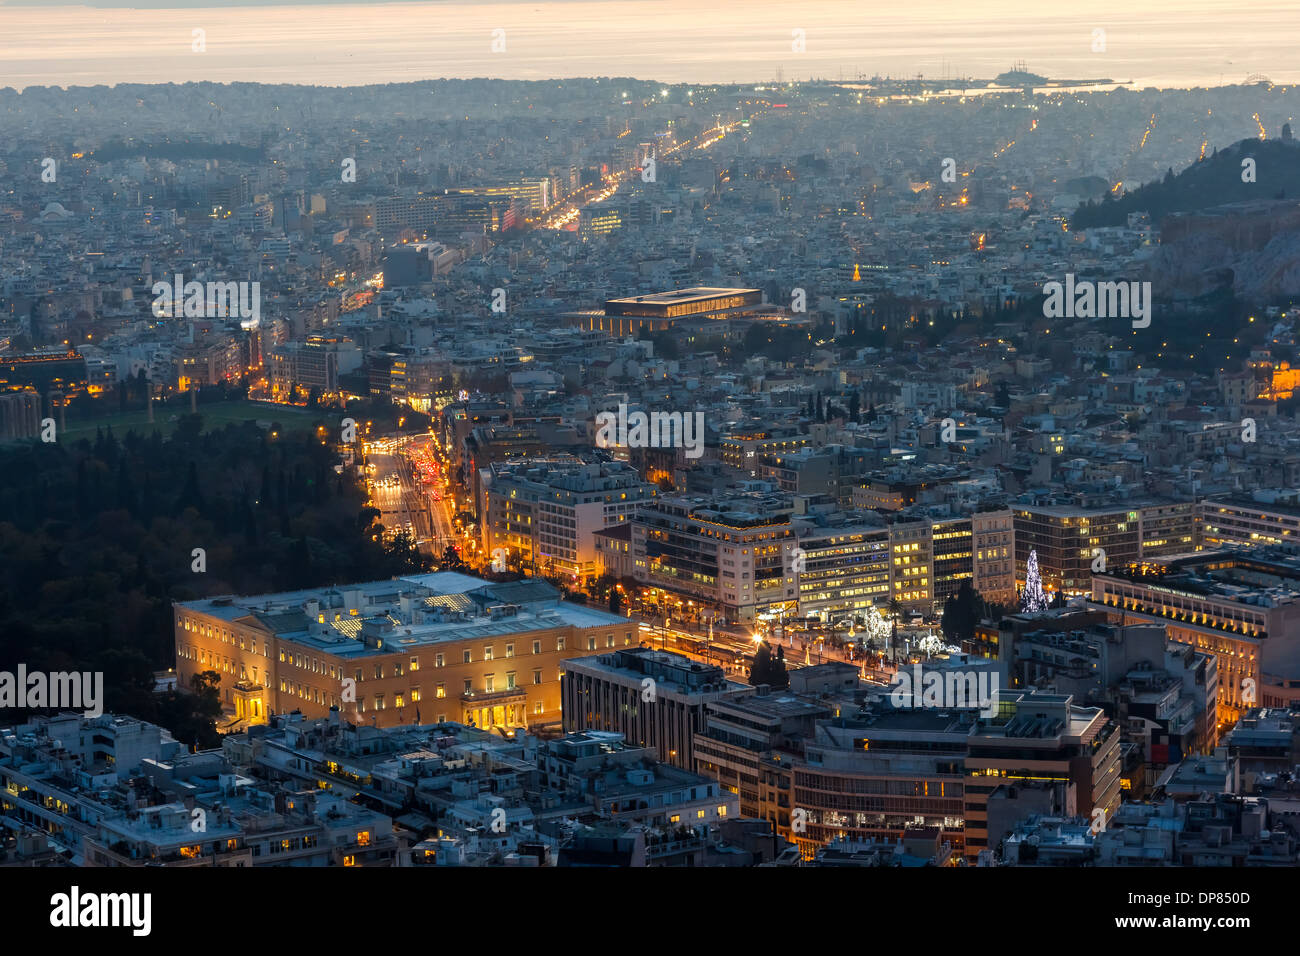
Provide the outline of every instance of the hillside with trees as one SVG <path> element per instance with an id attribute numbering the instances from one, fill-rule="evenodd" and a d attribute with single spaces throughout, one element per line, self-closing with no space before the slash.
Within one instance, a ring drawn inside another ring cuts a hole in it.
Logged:
<path id="1" fill-rule="evenodd" d="M 261 428 L 251 421 L 205 431 L 201 415 L 185 415 L 172 436 L 101 430 L 95 438 L 52 443 L 34 442 L 0 448 L 0 669 L 12 672 L 20 661 L 30 670 L 104 672 L 104 708 L 162 724 L 188 743 L 212 746 L 215 693 L 155 695 L 153 673 L 175 666 L 171 602 L 229 593 L 252 594 L 379 578 L 426 569 L 427 563 L 406 538 L 385 545 L 376 509 L 365 507 L 365 487 L 351 470 L 337 471 L 338 450 L 314 429 L 295 432 Z M 203 549 L 204 570 L 196 570 L 195 549 Z M 0 724 L 20 716 L 0 710 Z"/>
<path id="2" fill-rule="evenodd" d="M 1300 199 L 1300 143 L 1290 138 L 1289 126 L 1280 140 L 1247 139 L 1208 154 L 1177 174 L 1171 168 L 1162 179 L 1145 184 L 1117 198 L 1111 192 L 1100 202 L 1088 201 L 1079 206 L 1070 219 L 1070 229 L 1080 230 L 1092 227 L 1125 225 L 1129 213 L 1146 212 L 1154 223 L 1170 214 L 1193 212 L 1231 203 L 1271 199 Z M 1254 159 L 1253 181 L 1243 181 L 1243 159 Z"/>

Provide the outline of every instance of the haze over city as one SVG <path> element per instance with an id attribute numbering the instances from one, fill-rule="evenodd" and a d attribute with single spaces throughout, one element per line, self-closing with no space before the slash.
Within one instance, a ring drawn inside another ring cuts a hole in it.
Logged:
<path id="1" fill-rule="evenodd" d="M 960 5 L 943 0 L 921 0 L 903 5 L 847 0 L 793 5 L 777 0 L 731 4 L 665 0 L 576 0 L 521 3 L 246 3 L 194 6 L 179 3 L 27 4 L 0 1 L 0 86 L 171 83 L 197 81 L 363 85 L 445 77 L 535 80 L 571 77 L 626 76 L 672 83 L 728 83 L 772 80 L 781 69 L 787 79 L 846 79 L 856 75 L 992 77 L 1020 59 L 1045 76 L 1106 77 L 1143 86 L 1184 87 L 1239 82 L 1256 73 L 1282 83 L 1300 79 L 1293 55 L 1295 6 L 1282 0 L 1248 0 L 1240 3 L 1103 0 L 1083 8 L 1016 0 Z M 209 48 L 200 58 L 189 50 L 192 27 L 207 29 Z M 490 54 L 490 32 L 508 29 L 506 52 Z M 806 53 L 790 53 L 791 30 L 806 30 Z M 1111 38 L 1104 55 L 1093 51 L 1093 31 L 1101 27 Z"/>

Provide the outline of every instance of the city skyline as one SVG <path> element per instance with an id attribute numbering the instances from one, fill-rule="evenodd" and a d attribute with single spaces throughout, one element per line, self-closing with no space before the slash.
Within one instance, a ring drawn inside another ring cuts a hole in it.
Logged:
<path id="1" fill-rule="evenodd" d="M 670 868 L 679 891 L 698 869 L 808 884 L 804 869 L 869 869 L 863 915 L 898 910 L 905 868 L 928 890 L 945 868 L 1047 926 L 1035 938 L 1139 928 L 1252 929 L 1285 922 L 1285 873 L 1300 863 L 1300 70 L 1291 66 L 1298 29 L 1286 4 L 1107 0 L 1084 12 L 1010 0 L 975 5 L 573 0 L 522 2 L 0 3 L 0 595 L 0 869 L 23 868 L 12 920 L 179 938 L 202 919 L 189 869 L 246 873 L 295 937 L 338 869 L 393 871 L 411 900 L 475 869 L 515 890 L 538 871 Z M 513 894 L 512 914 L 551 924 L 556 904 Z M 389 895 L 381 919 L 442 928 L 441 910 L 409 919 Z M 216 885 L 216 917 L 245 916 Z"/>

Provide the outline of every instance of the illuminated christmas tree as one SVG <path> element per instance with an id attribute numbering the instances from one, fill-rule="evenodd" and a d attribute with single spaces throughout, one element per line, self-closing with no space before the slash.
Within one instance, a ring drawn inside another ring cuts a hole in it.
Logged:
<path id="1" fill-rule="evenodd" d="M 864 614 L 868 642 L 874 645 L 882 646 L 886 644 L 891 633 L 892 625 L 875 606 L 869 606 Z"/>
<path id="2" fill-rule="evenodd" d="M 920 640 L 918 644 L 918 649 L 924 653 L 927 659 L 931 658 L 934 654 L 943 651 L 945 647 L 941 637 L 935 635 L 931 632 L 925 637 Z"/>
<path id="3" fill-rule="evenodd" d="M 1036 550 L 1031 550 L 1028 557 L 1026 568 L 1026 583 L 1021 598 L 1021 612 L 1034 613 L 1046 610 L 1050 604 L 1043 589 L 1038 564 Z"/>

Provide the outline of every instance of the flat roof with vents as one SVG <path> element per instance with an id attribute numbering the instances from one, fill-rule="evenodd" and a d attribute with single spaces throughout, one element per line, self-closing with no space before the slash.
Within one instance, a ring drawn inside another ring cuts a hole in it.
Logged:
<path id="1" fill-rule="evenodd" d="M 762 291 L 756 289 L 705 287 L 693 287 L 684 289 L 606 300 L 604 311 L 609 316 L 638 316 L 668 318 L 733 309 L 762 304 Z"/>
<path id="2" fill-rule="evenodd" d="M 628 619 L 593 607 L 563 601 L 556 587 L 537 579 L 495 583 L 455 572 L 436 572 L 386 580 L 252 596 L 229 595 L 174 604 L 178 613 L 193 612 L 230 623 L 245 619 L 287 641 L 348 658 L 426 645 L 545 631 L 560 627 L 603 628 L 620 633 L 633 629 Z M 381 624 L 384 649 L 371 649 L 361 638 L 365 624 Z M 512 613 L 493 614 L 494 607 L 511 607 Z"/>

